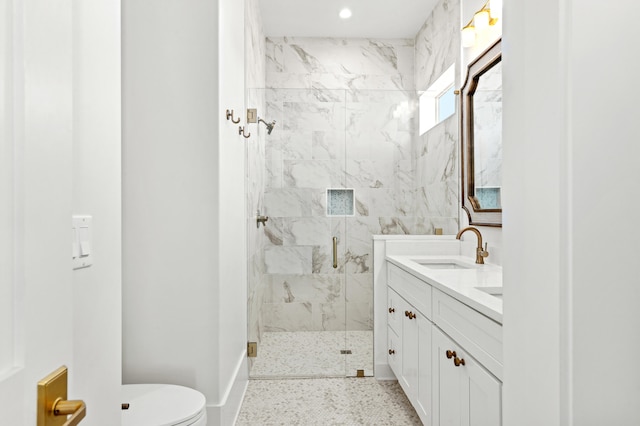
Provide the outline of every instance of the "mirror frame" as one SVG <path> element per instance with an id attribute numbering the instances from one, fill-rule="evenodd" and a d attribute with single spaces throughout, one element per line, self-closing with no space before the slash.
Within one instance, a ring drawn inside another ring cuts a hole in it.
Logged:
<path id="1" fill-rule="evenodd" d="M 461 193 L 462 207 L 467 213 L 470 225 L 491 226 L 502 227 L 502 209 L 482 209 L 475 196 L 474 175 L 474 148 L 473 137 L 474 133 L 473 106 L 473 97 L 480 77 L 495 65 L 502 60 L 501 37 L 468 65 L 467 76 L 461 91 L 460 125 L 461 145 L 461 163 L 462 185 Z"/>

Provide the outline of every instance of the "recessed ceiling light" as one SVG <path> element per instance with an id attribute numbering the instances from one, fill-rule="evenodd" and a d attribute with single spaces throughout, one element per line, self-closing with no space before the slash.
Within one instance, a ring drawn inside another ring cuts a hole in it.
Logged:
<path id="1" fill-rule="evenodd" d="M 340 18 L 345 19 L 347 19 L 351 17 L 352 15 L 351 9 L 345 8 L 341 10 L 339 14 Z"/>

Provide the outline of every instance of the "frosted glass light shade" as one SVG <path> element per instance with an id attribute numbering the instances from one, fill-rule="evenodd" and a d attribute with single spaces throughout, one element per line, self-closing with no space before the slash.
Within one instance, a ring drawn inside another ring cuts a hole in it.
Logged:
<path id="1" fill-rule="evenodd" d="M 481 10 L 475 13 L 474 18 L 474 27 L 475 27 L 477 31 L 482 31 L 488 28 L 489 26 L 490 16 L 489 11 L 485 9 L 486 10 Z"/>
<path id="2" fill-rule="evenodd" d="M 474 45 L 475 43 L 476 33 L 474 27 L 470 26 L 466 26 L 468 27 L 463 28 L 461 34 L 461 42 L 463 47 L 470 47 Z"/>

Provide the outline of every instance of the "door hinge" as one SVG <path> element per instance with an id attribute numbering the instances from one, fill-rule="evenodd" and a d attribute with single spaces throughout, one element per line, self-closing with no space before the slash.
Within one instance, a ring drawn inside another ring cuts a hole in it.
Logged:
<path id="1" fill-rule="evenodd" d="M 257 357 L 257 342 L 248 342 L 247 349 L 247 356 L 250 357 Z"/>

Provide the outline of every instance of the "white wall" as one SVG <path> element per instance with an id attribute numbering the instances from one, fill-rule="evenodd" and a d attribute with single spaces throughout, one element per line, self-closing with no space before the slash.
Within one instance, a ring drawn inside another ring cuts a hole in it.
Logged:
<path id="1" fill-rule="evenodd" d="M 219 29 L 219 80 L 218 117 L 221 122 L 218 143 L 219 161 L 218 165 L 219 181 L 219 220 L 217 224 L 220 231 L 218 244 L 220 268 L 218 273 L 219 287 L 219 343 L 218 350 L 220 355 L 219 372 L 220 415 L 213 420 L 222 425 L 232 424 L 239 410 L 245 388 L 248 382 L 248 366 L 246 357 L 247 335 L 247 257 L 245 175 L 245 138 L 238 134 L 238 126 L 246 125 L 245 96 L 245 30 L 244 26 L 245 12 L 245 1 L 231 0 L 220 0 Z M 234 109 L 242 120 L 239 125 L 235 125 L 224 118 L 225 109 Z"/>
<path id="2" fill-rule="evenodd" d="M 575 2 L 545 0 L 536 3 L 514 0 L 505 3 L 504 45 L 505 209 L 510 212 L 503 225 L 506 251 L 504 255 L 505 310 L 505 363 L 504 424 L 531 425 L 639 425 L 640 369 L 627 358 L 638 353 L 640 321 L 636 304 L 640 297 L 637 270 L 640 228 L 620 218 L 637 209 L 636 195 L 640 172 L 636 164 L 640 149 L 632 137 L 636 134 L 638 86 L 633 84 L 640 70 L 637 60 L 623 48 L 630 42 L 640 5 L 627 0 L 604 10 L 594 0 Z"/>
<path id="3" fill-rule="evenodd" d="M 0 114 L 0 232 L 1 237 L 0 242 L 0 342 L 4 342 L 0 347 L 0 372 L 4 372 L 13 367 L 14 363 L 14 290 L 12 284 L 15 280 L 14 251 L 15 231 L 14 226 L 15 219 L 14 204 L 15 191 L 14 186 L 14 153 L 13 90 L 13 10 L 11 2 L 1 2 L 0 7 L 0 38 Z"/>
<path id="4" fill-rule="evenodd" d="M 121 347 L 122 335 L 121 322 L 121 154 L 120 3 L 107 0 L 73 0 L 73 187 L 72 214 L 84 214 L 93 216 L 93 266 L 73 272 L 74 328 L 73 337 L 74 367 L 70 374 L 70 389 L 87 403 L 87 418 L 83 421 L 89 425 L 112 425 L 120 423 Z"/>
<path id="5" fill-rule="evenodd" d="M 237 396 L 239 377 L 246 374 L 246 260 L 244 220 L 244 144 L 235 127 L 223 117 L 226 109 L 243 110 L 244 86 L 244 2 L 192 0 L 182 2 L 144 0 L 123 3 L 123 229 L 123 379 L 124 383 L 147 382 L 167 382 L 193 387 L 205 393 L 211 417 L 228 415 L 229 395 Z M 216 424 L 220 419 L 210 418 L 210 424 Z"/>

